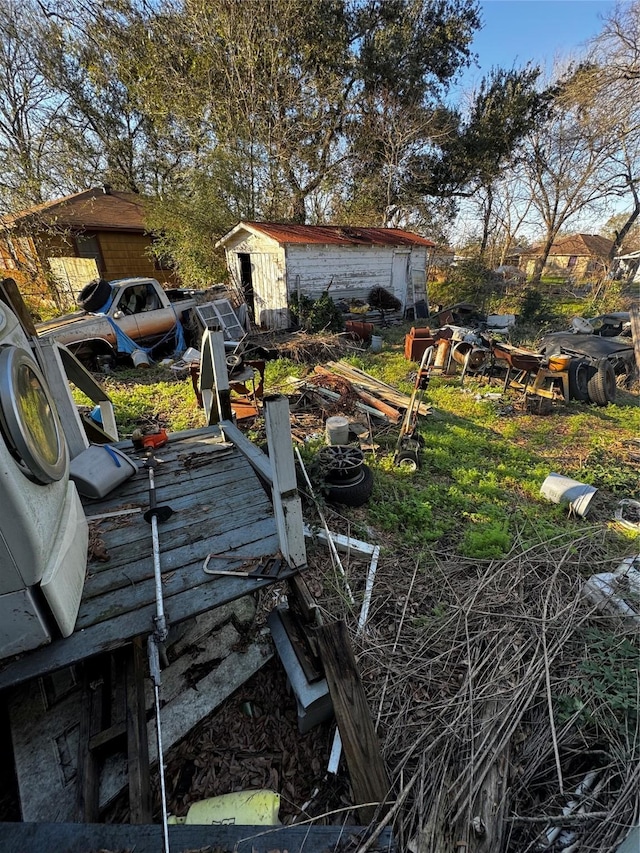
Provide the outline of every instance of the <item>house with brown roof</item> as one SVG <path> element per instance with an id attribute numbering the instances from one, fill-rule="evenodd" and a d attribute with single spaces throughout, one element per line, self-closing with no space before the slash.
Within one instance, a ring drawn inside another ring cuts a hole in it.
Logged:
<path id="1" fill-rule="evenodd" d="M 115 191 L 105 185 L 41 204 L 0 218 L 0 275 L 14 278 L 26 299 L 53 298 L 61 308 L 74 303 L 76 295 L 86 283 L 97 276 L 108 279 L 140 276 L 155 277 L 162 283 L 174 283 L 170 270 L 164 269 L 153 253 L 153 239 L 146 229 L 143 200 L 137 194 Z"/>
<path id="2" fill-rule="evenodd" d="M 373 288 L 382 287 L 398 298 L 403 312 L 427 300 L 426 279 L 429 252 L 436 244 L 419 235 L 402 229 L 242 221 L 216 243 L 216 248 L 224 249 L 228 271 L 235 286 L 243 295 L 257 325 L 271 329 L 285 328 L 290 325 L 289 306 L 294 295 L 317 299 L 327 290 L 335 303 L 353 304 L 355 300 L 365 304 Z"/>
<path id="3" fill-rule="evenodd" d="M 542 273 L 543 276 L 561 276 L 575 280 L 597 279 L 606 273 L 608 266 L 608 256 L 614 241 L 599 235 L 577 234 L 557 239 L 553 244 Z M 521 253 L 519 267 L 529 276 L 533 274 L 536 260 L 541 255 L 541 246 L 535 246 Z"/>

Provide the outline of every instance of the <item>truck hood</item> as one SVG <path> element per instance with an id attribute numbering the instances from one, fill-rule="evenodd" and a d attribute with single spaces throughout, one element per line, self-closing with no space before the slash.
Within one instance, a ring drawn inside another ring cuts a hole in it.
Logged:
<path id="1" fill-rule="evenodd" d="M 70 327 L 79 322 L 84 320 L 92 315 L 85 311 L 80 311 L 67 314 L 48 321 L 37 324 L 36 329 L 39 335 L 45 335 L 49 332 L 66 326 Z"/>

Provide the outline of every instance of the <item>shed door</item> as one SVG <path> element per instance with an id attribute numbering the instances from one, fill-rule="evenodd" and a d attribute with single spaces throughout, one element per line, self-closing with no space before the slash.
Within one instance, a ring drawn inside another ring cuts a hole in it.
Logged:
<path id="1" fill-rule="evenodd" d="M 403 311 L 407 306 L 408 276 L 410 253 L 406 251 L 394 251 L 392 263 L 391 285 L 391 289 L 394 295 L 401 301 Z"/>

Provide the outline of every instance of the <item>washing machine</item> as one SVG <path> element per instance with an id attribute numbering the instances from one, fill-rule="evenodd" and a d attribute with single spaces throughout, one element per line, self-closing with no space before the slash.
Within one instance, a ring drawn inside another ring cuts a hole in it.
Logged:
<path id="1" fill-rule="evenodd" d="M 69 457 L 62 426 L 53 400 L 31 350 L 30 343 L 16 316 L 4 303 L 0 302 L 0 658 L 30 650 L 73 632 L 83 588 L 87 562 L 88 526 L 76 488 L 69 478 Z"/>

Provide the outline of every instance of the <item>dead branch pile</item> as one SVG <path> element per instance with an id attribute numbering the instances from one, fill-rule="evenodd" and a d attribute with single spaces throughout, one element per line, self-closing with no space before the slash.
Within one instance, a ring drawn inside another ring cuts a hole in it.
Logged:
<path id="1" fill-rule="evenodd" d="M 303 332 L 285 335 L 287 336 L 274 336 L 270 342 L 262 336 L 260 340 L 262 346 L 270 345 L 279 352 L 279 358 L 287 358 L 295 363 L 311 365 L 334 359 L 338 359 L 361 348 L 352 338 L 345 334 L 310 334 Z"/>
<path id="2" fill-rule="evenodd" d="M 561 539 L 528 547 L 521 543 L 505 561 L 491 563 L 431 555 L 381 562 L 376 583 L 377 593 L 365 636 L 354 639 L 363 678 L 377 722 L 397 801 L 392 809 L 399 849 L 427 853 L 446 850 L 489 851 L 568 850 L 613 851 L 639 814 L 638 732 L 616 727 L 578 725 L 579 710 L 573 716 L 559 713 L 558 698 L 572 694 L 585 653 L 582 629 L 598 618 L 580 596 L 582 572 L 604 567 L 603 546 L 594 530 L 577 540 Z M 631 631 L 609 620 L 605 629 L 628 639 Z"/>

